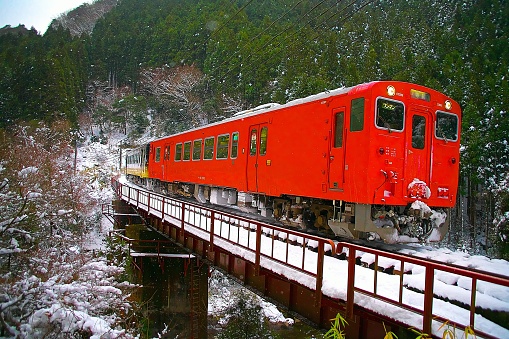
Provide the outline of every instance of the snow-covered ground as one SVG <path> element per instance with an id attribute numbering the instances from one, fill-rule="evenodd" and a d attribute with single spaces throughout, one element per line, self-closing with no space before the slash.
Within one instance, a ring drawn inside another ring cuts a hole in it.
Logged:
<path id="1" fill-rule="evenodd" d="M 87 172 L 91 180 L 91 184 L 94 188 L 94 198 L 105 203 L 109 203 L 114 197 L 114 193 L 111 188 L 110 181 L 111 177 L 119 174 L 119 150 L 116 145 L 122 137 L 122 135 L 114 135 L 107 144 L 102 144 L 98 142 L 92 143 L 87 143 L 78 149 L 78 166 L 79 170 Z M 252 292 L 247 289 L 240 288 L 238 284 L 223 277 L 221 277 L 221 273 L 216 272 L 214 278 L 210 281 L 220 281 L 227 284 L 227 286 L 212 283 L 209 300 L 209 316 L 216 318 L 223 316 L 225 311 L 230 307 L 235 300 L 232 296 L 239 293 L 247 295 L 261 306 L 263 315 L 272 323 L 289 325 L 290 327 L 293 323 L 293 319 L 285 317 L 281 311 L 273 304 L 264 300 Z M 114 228 L 109 220 L 103 217 L 100 224 L 88 235 L 87 248 L 91 250 L 100 249 L 104 248 L 104 239 L 108 236 L 108 232 Z M 224 318 L 219 320 L 220 324 L 228 320 Z"/>
<path id="2" fill-rule="evenodd" d="M 282 324 L 290 326 L 294 323 L 294 319 L 285 317 L 277 307 L 273 304 L 264 300 L 259 296 L 230 279 L 221 272 L 213 270 L 212 275 L 209 281 L 209 293 L 208 308 L 209 316 L 217 317 L 223 315 L 225 311 L 234 305 L 238 300 L 238 298 L 246 298 L 258 304 L 261 308 L 263 316 L 272 323 Z M 218 320 L 219 324 L 225 324 L 228 319 L 224 317 Z"/>

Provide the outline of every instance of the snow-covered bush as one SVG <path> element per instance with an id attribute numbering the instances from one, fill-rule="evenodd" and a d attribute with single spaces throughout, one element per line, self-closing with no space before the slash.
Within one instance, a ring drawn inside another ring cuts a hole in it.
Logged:
<path id="1" fill-rule="evenodd" d="M 17 127 L 1 135 L 0 159 L 0 329 L 4 337 L 32 338 L 55 337 L 127 338 L 132 337 L 125 328 L 131 326 L 126 320 L 131 311 L 128 300 L 131 284 L 116 281 L 123 270 L 116 266 L 108 264 L 104 258 L 96 257 L 94 252 L 84 250 L 90 225 L 97 220 L 97 201 L 91 193 L 92 187 L 87 186 L 87 179 L 75 170 L 74 161 L 73 134 L 67 122 L 57 122 L 51 127 L 40 124 Z"/>

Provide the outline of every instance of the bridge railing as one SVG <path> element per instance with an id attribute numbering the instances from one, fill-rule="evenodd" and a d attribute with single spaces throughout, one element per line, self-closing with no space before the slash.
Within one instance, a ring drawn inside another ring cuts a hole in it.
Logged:
<path id="1" fill-rule="evenodd" d="M 483 291 L 499 289 L 500 296 L 509 293 L 509 278 L 493 273 L 488 273 L 455 265 L 442 263 L 428 258 L 424 259 L 412 256 L 388 252 L 348 243 L 338 243 L 337 252 L 348 251 L 347 315 L 351 316 L 359 294 L 367 298 L 362 303 L 379 302 L 385 303 L 383 309 L 394 314 L 399 314 L 401 319 L 428 334 L 436 333 L 437 329 L 445 327 L 453 328 L 460 332 L 467 328 L 471 329 L 478 337 L 497 338 L 497 336 L 478 329 L 476 325 L 483 321 L 482 309 L 486 310 L 493 306 L 490 302 L 497 303 L 497 299 L 484 295 Z M 369 265 L 369 270 L 356 263 L 364 261 L 365 265 Z M 391 274 L 381 273 L 389 270 Z M 372 306 L 379 310 L 380 306 Z"/>
<path id="2" fill-rule="evenodd" d="M 208 251 L 213 251 L 213 246 L 218 246 L 242 257 L 254 263 L 257 271 L 262 267 L 268 267 L 273 270 L 293 270 L 297 280 L 305 281 L 307 286 L 321 293 L 321 288 L 323 281 L 323 260 L 325 253 L 335 254 L 336 244 L 331 240 L 311 235 L 307 235 L 291 230 L 270 225 L 225 212 L 221 212 L 193 203 L 180 201 L 128 184 L 123 184 L 113 179 L 113 185 L 119 197 L 129 203 L 184 231 L 189 232 L 208 242 L 211 247 Z M 300 275 L 306 276 L 301 279 Z"/>
<path id="3" fill-rule="evenodd" d="M 479 329 L 479 323 L 484 321 L 479 309 L 486 307 L 478 302 L 483 295 L 477 291 L 492 288 L 506 289 L 500 293 L 509 293 L 509 278 L 426 259 L 396 253 L 392 253 L 345 242 L 337 242 L 256 221 L 188 202 L 184 202 L 115 181 L 114 186 L 120 198 L 168 223 L 184 232 L 188 232 L 208 242 L 210 252 L 216 246 L 254 263 L 257 271 L 262 267 L 284 275 L 321 294 L 324 281 L 324 269 L 327 253 L 334 262 L 327 260 L 327 272 L 336 271 L 333 284 L 337 284 L 336 295 L 331 297 L 345 300 L 347 317 L 353 316 L 355 305 L 378 312 L 382 310 L 391 319 L 401 319 L 401 322 L 429 334 L 435 334 L 448 325 L 459 331 L 468 327 L 476 332 L 478 337 L 493 338 L 498 337 Z M 462 286 L 458 297 L 458 290 L 450 294 L 447 288 L 454 279 L 453 285 Z M 347 261 L 334 258 L 346 251 Z M 327 281 L 327 289 L 331 290 L 331 282 Z"/>

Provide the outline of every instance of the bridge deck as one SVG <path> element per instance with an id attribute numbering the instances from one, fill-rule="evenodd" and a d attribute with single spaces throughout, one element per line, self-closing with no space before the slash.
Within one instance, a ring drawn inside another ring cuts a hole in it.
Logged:
<path id="1" fill-rule="evenodd" d="M 509 337 L 507 318 L 509 314 L 509 277 L 483 272 L 430 260 L 392 253 L 344 242 L 338 242 L 266 224 L 153 193 L 113 180 L 118 197 L 137 209 L 154 227 L 182 244 L 195 253 L 206 258 L 290 309 L 299 313 L 316 323 L 327 327 L 338 312 L 343 313 L 351 323 L 346 333 L 351 337 L 368 337 L 372 335 L 362 328 L 377 327 L 365 325 L 374 318 L 380 318 L 384 323 L 405 328 L 415 328 L 439 338 L 447 328 L 455 327 L 457 336 L 461 337 L 465 328 L 473 329 L 478 338 L 496 338 Z M 485 308 L 494 311 L 498 316 L 494 317 L 484 313 Z"/>

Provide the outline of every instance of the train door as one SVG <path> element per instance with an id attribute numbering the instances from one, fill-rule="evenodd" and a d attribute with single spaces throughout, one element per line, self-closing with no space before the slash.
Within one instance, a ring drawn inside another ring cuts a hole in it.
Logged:
<path id="1" fill-rule="evenodd" d="M 163 171 L 162 176 L 163 180 L 168 180 L 167 176 L 169 175 L 170 162 L 171 158 L 170 154 L 171 152 L 171 145 L 172 144 L 166 143 L 164 148 L 163 167 Z"/>
<path id="2" fill-rule="evenodd" d="M 249 147 L 247 165 L 247 190 L 251 192 L 259 192 L 259 165 L 262 164 L 260 157 L 265 155 L 267 150 L 267 136 L 268 128 L 267 124 L 258 124 L 256 125 L 250 126 L 249 133 Z"/>
<path id="3" fill-rule="evenodd" d="M 330 189 L 343 189 L 344 182 L 345 160 L 346 136 L 346 132 L 345 128 L 346 124 L 345 107 L 334 109 L 332 113 L 332 126 L 329 150 L 329 185 Z"/>
<path id="4" fill-rule="evenodd" d="M 404 177 L 408 183 L 411 183 L 415 178 L 425 182 L 429 187 L 430 183 L 431 141 L 431 116 L 427 113 L 414 110 L 410 110 L 409 118 L 406 122 L 406 143 L 405 147 L 406 155 L 406 159 L 404 169 Z"/>

